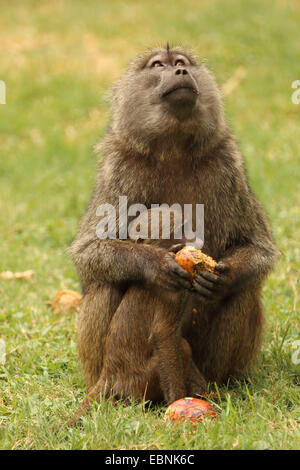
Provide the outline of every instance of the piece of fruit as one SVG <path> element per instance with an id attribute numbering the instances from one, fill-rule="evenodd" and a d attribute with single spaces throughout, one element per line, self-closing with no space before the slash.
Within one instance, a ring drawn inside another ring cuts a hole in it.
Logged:
<path id="1" fill-rule="evenodd" d="M 63 290 L 58 291 L 54 298 L 53 302 L 51 303 L 51 307 L 54 314 L 58 314 L 62 311 L 69 313 L 78 309 L 82 298 L 81 294 L 75 291 L 65 289 L 61 289 Z"/>
<path id="2" fill-rule="evenodd" d="M 211 419 L 217 419 L 217 413 L 214 408 L 210 403 L 205 400 L 200 399 L 196 398 L 186 397 L 173 402 L 167 409 L 164 418 L 165 421 L 170 420 L 176 423 L 183 423 L 189 420 L 192 425 L 202 421 L 204 417 L 208 417 Z"/>
<path id="3" fill-rule="evenodd" d="M 210 272 L 214 272 L 217 263 L 213 259 L 213 258 L 209 256 L 204 254 L 201 250 L 198 250 L 191 246 L 186 246 L 178 251 L 175 256 L 175 260 L 180 266 L 191 274 L 191 281 L 195 274 L 201 270 L 205 270 Z"/>

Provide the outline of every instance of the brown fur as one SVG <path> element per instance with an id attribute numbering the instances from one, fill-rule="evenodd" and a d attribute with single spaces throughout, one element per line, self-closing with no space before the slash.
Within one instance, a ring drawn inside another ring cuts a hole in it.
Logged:
<path id="1" fill-rule="evenodd" d="M 90 396 L 95 397 L 104 390 L 105 382 L 112 387 L 116 395 L 154 398 L 176 399 L 188 392 L 201 394 L 207 381 L 224 382 L 229 376 L 243 373 L 257 354 L 261 344 L 263 317 L 261 298 L 261 283 L 272 267 L 277 253 L 264 212 L 249 186 L 242 157 L 224 118 L 221 96 L 212 74 L 193 56 L 175 47 L 168 52 L 163 49 L 153 51 L 136 59 L 114 88 L 112 123 L 100 147 L 103 155 L 93 195 L 77 236 L 70 249 L 81 280 L 84 295 L 78 331 L 79 354 L 83 365 Z M 96 235 L 97 218 L 95 209 L 102 203 L 109 203 L 117 207 L 120 194 L 128 196 L 128 204 L 143 203 L 148 208 L 154 203 L 205 204 L 205 238 L 203 251 L 228 268 L 228 273 L 219 276 L 227 285 L 227 291 L 210 299 L 200 294 L 207 281 L 200 276 L 194 292 L 181 288 L 176 290 L 170 280 L 168 247 L 117 239 L 99 240 Z M 160 86 L 160 75 L 144 66 L 148 60 L 157 53 L 163 56 L 182 53 L 190 60 L 190 68 L 199 86 L 200 94 L 191 114 L 184 116 L 170 112 L 166 106 L 151 105 L 157 98 L 155 93 Z M 193 320 L 182 341 L 181 316 L 188 318 L 194 308 Z M 182 298 L 187 298 L 182 312 Z M 193 361 L 188 358 L 191 347 Z M 188 371 L 182 379 L 183 370 Z"/>

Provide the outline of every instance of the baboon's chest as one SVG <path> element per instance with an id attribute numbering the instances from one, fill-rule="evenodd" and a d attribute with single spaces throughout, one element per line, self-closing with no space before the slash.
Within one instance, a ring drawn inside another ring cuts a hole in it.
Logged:
<path id="1" fill-rule="evenodd" d="M 143 170 L 143 185 L 139 180 L 128 192 L 128 205 L 136 203 L 143 204 L 149 209 L 152 204 L 166 204 L 169 206 L 175 205 L 188 215 L 192 210 L 192 228 L 195 232 L 199 226 L 198 213 L 196 209 L 197 205 L 203 204 L 204 208 L 204 251 L 213 256 L 217 256 L 220 251 L 222 252 L 226 242 L 230 221 L 223 209 L 224 204 L 228 206 L 232 202 L 224 200 L 219 190 L 220 186 L 219 178 L 217 174 L 212 174 L 211 169 L 204 166 L 196 171 L 186 165 L 176 164 L 165 168 L 159 166 L 155 168 L 147 168 Z"/>

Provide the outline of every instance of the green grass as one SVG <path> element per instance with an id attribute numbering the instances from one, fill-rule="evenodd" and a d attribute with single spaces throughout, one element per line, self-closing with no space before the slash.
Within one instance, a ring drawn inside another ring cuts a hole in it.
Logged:
<path id="1" fill-rule="evenodd" d="M 0 281 L 0 336 L 7 344 L 7 361 L 0 371 L 0 449 L 295 449 L 300 447 L 299 418 L 299 367 L 292 360 L 296 340 L 300 340 L 298 290 L 300 266 L 300 187 L 299 141 L 300 107 L 291 103 L 291 82 L 299 78 L 300 51 L 299 46 L 300 4 L 295 0 L 226 0 L 175 0 L 162 2 L 134 1 L 27 1 L 1 2 L 0 27 L 0 77 L 7 85 L 7 105 L 0 105 L 0 270 L 22 271 L 33 268 L 35 275 L 28 281 Z M 221 86 L 242 66 L 246 71 L 245 78 L 226 100 L 227 115 L 244 154 L 252 187 L 266 208 L 282 256 L 264 288 L 264 301 L 267 320 L 264 344 L 258 362 L 249 373 L 249 381 L 236 383 L 220 389 L 220 398 L 214 402 L 221 414 L 216 422 L 204 422 L 192 434 L 189 428 L 166 425 L 162 419 L 164 409 L 145 410 L 142 405 L 113 408 L 110 403 L 95 404 L 91 414 L 85 417 L 81 427 L 59 430 L 59 424 L 74 410 L 86 392 L 76 350 L 76 314 L 54 316 L 45 304 L 62 287 L 79 290 L 79 283 L 66 250 L 76 232 L 79 221 L 89 199 L 95 175 L 96 158 L 91 149 L 103 134 L 109 118 L 106 94 L 112 82 L 125 68 L 130 59 L 145 48 L 168 41 L 193 47 L 214 71 Z"/>

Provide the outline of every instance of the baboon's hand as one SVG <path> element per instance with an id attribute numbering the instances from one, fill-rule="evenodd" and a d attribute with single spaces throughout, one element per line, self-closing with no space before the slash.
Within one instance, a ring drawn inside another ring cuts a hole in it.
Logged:
<path id="1" fill-rule="evenodd" d="M 160 255 L 155 257 L 149 262 L 148 262 L 144 268 L 144 279 L 147 284 L 150 284 L 167 289 L 175 290 L 182 289 L 187 289 L 192 290 L 192 285 L 190 281 L 190 274 L 176 263 L 173 256 L 164 250 L 160 250 L 156 253 Z"/>
<path id="2" fill-rule="evenodd" d="M 203 301 L 208 302 L 214 302 L 219 301 L 226 297 L 231 293 L 233 286 L 233 280 L 230 274 L 230 269 L 228 265 L 220 262 L 221 263 L 217 263 L 215 270 L 218 272 L 213 273 L 206 271 L 201 271 L 194 276 L 192 283 L 193 289 L 199 294 Z"/>

